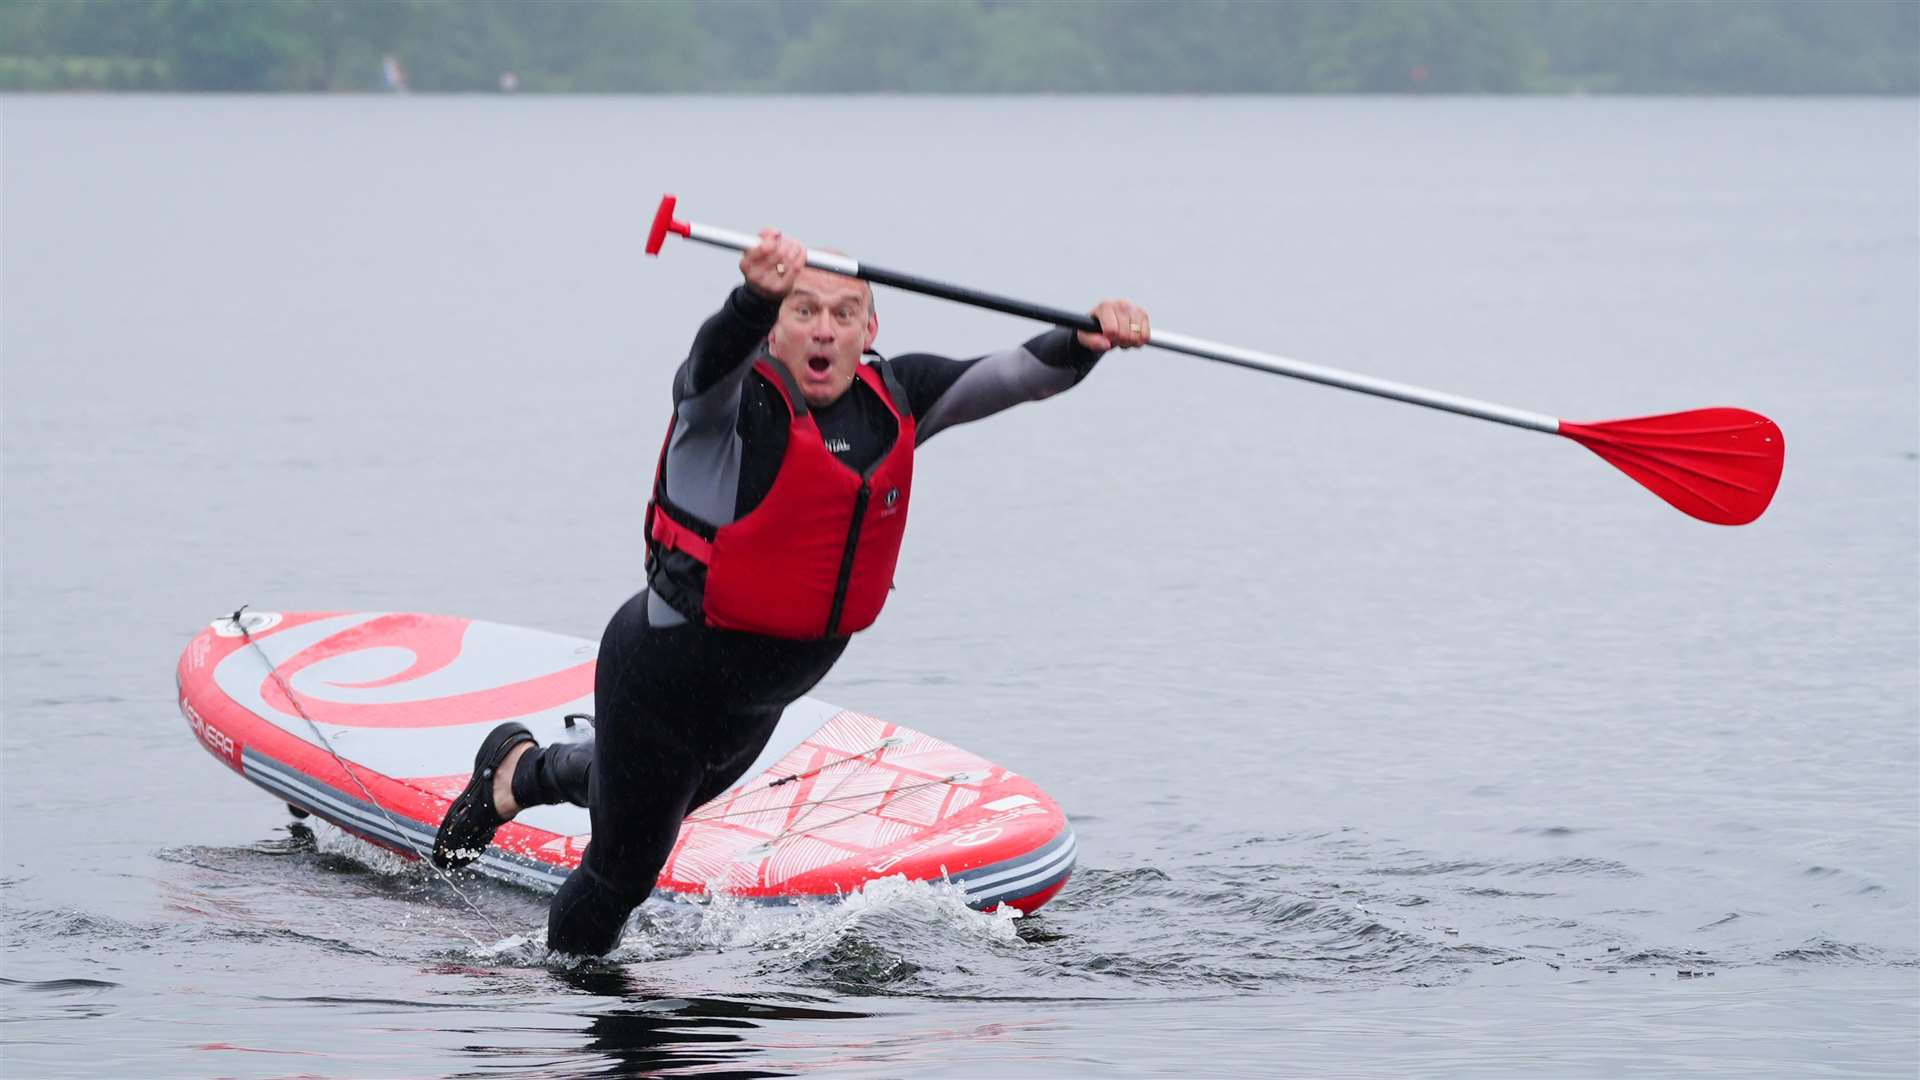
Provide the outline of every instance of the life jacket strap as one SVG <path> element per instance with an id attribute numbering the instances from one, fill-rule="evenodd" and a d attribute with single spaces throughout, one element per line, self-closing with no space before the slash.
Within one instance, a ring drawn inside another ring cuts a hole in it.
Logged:
<path id="1" fill-rule="evenodd" d="M 712 560 L 712 538 L 677 520 L 668 504 L 656 502 L 651 515 L 650 532 L 651 539 L 663 550 L 675 550 L 683 552 L 703 565 L 710 565 Z"/>

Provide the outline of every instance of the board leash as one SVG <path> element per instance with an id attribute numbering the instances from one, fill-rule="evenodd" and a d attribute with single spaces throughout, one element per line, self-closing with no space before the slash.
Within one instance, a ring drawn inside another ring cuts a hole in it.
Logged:
<path id="1" fill-rule="evenodd" d="M 348 762 L 336 751 L 324 732 L 306 711 L 274 662 L 255 639 L 242 620 L 242 614 L 249 605 L 243 605 L 230 616 L 232 624 L 266 665 L 269 674 L 298 714 L 309 726 L 317 740 L 359 789 L 366 799 L 386 820 L 394 832 L 413 852 L 417 859 L 431 869 L 463 903 L 495 933 L 507 937 L 506 931 L 491 919 L 453 880 L 449 873 L 432 861 L 430 854 L 421 850 L 409 833 L 364 784 Z M 477 947 L 486 945 L 469 934 L 469 938 Z"/>

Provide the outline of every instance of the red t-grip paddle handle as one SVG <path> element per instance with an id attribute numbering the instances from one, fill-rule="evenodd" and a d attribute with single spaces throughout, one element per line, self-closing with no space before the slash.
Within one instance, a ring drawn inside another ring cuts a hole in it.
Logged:
<path id="1" fill-rule="evenodd" d="M 668 194 L 663 196 L 650 229 L 645 249 L 646 254 L 652 256 L 658 254 L 662 247 L 667 233 L 672 232 L 684 237 L 690 235 L 690 227 L 687 223 L 673 219 L 676 202 L 675 195 Z"/>

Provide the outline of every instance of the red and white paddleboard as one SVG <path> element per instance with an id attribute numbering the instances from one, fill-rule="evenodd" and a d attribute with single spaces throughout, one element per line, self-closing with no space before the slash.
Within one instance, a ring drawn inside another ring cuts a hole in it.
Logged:
<path id="1" fill-rule="evenodd" d="M 244 613 L 240 623 L 220 618 L 190 641 L 177 666 L 180 710 L 204 747 L 235 771 L 290 805 L 410 858 L 428 851 L 444 811 L 469 779 L 473 753 L 492 726 L 509 719 L 525 724 L 543 744 L 585 736 L 566 716 L 592 713 L 596 644 L 583 639 L 446 616 L 399 613 Z M 1005 905 L 1031 913 L 1062 889 L 1075 863 L 1075 837 L 1055 801 L 1024 777 L 928 735 L 805 697 L 787 709 L 764 751 L 737 785 L 690 814 L 657 885 L 662 891 L 772 899 L 837 896 L 884 877 L 953 882 L 983 911 Z M 565 805 L 531 808 L 505 826 L 475 866 L 487 874 L 537 886 L 556 887 L 578 863 L 590 834 L 587 810 Z"/>

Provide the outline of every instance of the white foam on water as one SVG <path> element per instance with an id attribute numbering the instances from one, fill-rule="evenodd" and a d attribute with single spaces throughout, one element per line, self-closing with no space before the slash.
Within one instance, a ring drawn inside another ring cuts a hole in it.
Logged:
<path id="1" fill-rule="evenodd" d="M 544 926 L 531 926 L 495 940 L 472 940 L 456 950 L 469 960 L 520 967 L 571 967 L 588 962 L 645 963 L 671 960 L 699 953 L 752 953 L 771 968 L 792 968 L 826 956 L 847 941 L 863 941 L 892 952 L 916 953 L 921 945 L 964 952 L 1026 947 L 1015 931 L 1020 912 L 1007 906 L 987 914 L 968 907 L 965 889 L 949 881 L 915 881 L 896 875 L 871 881 L 839 897 L 774 903 L 732 895 L 717 889 L 700 898 L 655 894 L 630 920 L 619 945 L 604 958 L 578 957 L 546 949 Z M 351 860 L 382 877 L 415 879 L 427 885 L 441 885 L 431 868 L 317 819 L 312 821 L 317 852 Z M 526 915 L 466 891 L 470 901 L 480 905 L 488 921 L 503 931 Z"/>
<path id="2" fill-rule="evenodd" d="M 911 881 L 900 875 L 872 881 L 842 897 L 773 904 L 723 893 L 697 900 L 679 897 L 656 898 L 642 908 L 609 959 L 627 961 L 667 960 L 696 953 L 752 953 L 785 968 L 826 954 L 847 939 L 866 936 L 885 941 L 900 939 L 904 926 L 910 936 L 928 935 L 961 950 L 1024 946 L 1015 930 L 1018 913 L 1009 908 L 989 914 L 967 907 L 965 890 L 949 882 Z"/>
<path id="3" fill-rule="evenodd" d="M 424 864 L 363 839 L 315 816 L 304 821 L 313 831 L 316 849 L 319 853 L 347 858 L 376 873 L 389 876 L 411 876 L 424 870 Z"/>

